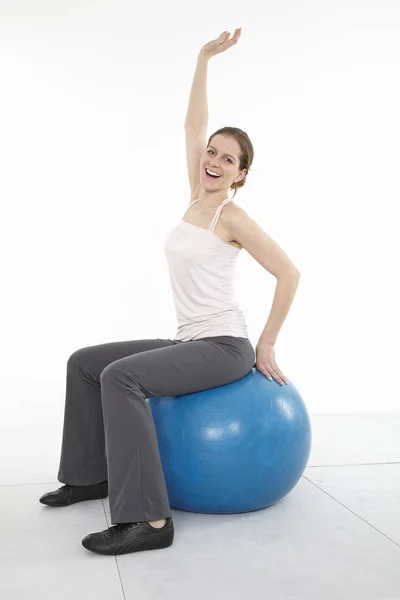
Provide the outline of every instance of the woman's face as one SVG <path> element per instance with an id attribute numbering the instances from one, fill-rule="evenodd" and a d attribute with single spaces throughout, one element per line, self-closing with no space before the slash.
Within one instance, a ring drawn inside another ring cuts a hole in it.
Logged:
<path id="1" fill-rule="evenodd" d="M 201 162 L 201 183 L 205 189 L 215 191 L 223 189 L 229 190 L 234 181 L 238 182 L 245 176 L 246 168 L 239 172 L 240 156 L 240 146 L 235 138 L 219 134 L 214 136 L 205 150 Z M 206 175 L 206 168 L 214 173 L 218 174 L 219 178 Z"/>

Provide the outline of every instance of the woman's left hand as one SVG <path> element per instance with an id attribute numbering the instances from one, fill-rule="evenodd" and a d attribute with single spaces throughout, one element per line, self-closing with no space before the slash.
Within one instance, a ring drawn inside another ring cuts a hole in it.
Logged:
<path id="1" fill-rule="evenodd" d="M 266 376 L 270 380 L 272 380 L 272 377 L 282 385 L 289 383 L 285 376 L 280 370 L 276 364 L 275 359 L 275 353 L 274 346 L 271 344 L 258 343 L 256 347 L 256 368 Z"/>
<path id="2" fill-rule="evenodd" d="M 217 54 L 225 51 L 233 45 L 236 44 L 240 37 L 241 33 L 241 27 L 236 29 L 232 38 L 230 40 L 230 32 L 226 31 L 221 34 L 218 38 L 207 43 L 202 47 L 202 52 L 209 58 Z"/>

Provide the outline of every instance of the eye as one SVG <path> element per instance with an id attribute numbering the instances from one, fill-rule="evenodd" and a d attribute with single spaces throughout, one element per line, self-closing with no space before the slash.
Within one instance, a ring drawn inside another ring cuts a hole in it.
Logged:
<path id="1" fill-rule="evenodd" d="M 227 160 L 228 160 L 232 163 L 234 162 L 228 157 L 227 156 Z M 214 151 L 210 149 L 206 152 L 212 152 Z"/>

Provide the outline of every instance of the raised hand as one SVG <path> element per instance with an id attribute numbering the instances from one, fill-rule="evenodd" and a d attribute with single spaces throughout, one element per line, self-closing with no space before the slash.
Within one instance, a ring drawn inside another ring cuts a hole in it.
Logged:
<path id="1" fill-rule="evenodd" d="M 230 35 L 230 32 L 225 31 L 216 39 L 209 42 L 202 47 L 202 52 L 209 58 L 217 54 L 225 51 L 232 46 L 237 43 L 240 37 L 241 33 L 241 28 L 238 28 L 231 39 L 229 39 Z"/>

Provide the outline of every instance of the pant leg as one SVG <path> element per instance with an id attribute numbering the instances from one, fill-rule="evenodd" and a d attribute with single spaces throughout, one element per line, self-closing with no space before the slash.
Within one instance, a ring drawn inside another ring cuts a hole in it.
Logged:
<path id="1" fill-rule="evenodd" d="M 101 373 L 106 366 L 119 359 L 158 348 L 162 348 L 181 342 L 169 339 L 161 339 L 157 338 L 107 343 L 83 348 L 74 352 L 69 358 L 67 365 L 65 410 L 60 463 L 57 478 L 61 483 L 80 486 L 90 485 L 104 481 L 108 479 L 105 445 L 104 422 L 101 400 L 100 377 Z"/>
<path id="2" fill-rule="evenodd" d="M 150 406 L 145 398 L 165 396 L 176 396 L 201 391 L 230 383 L 241 378 L 252 370 L 255 360 L 254 349 L 248 339 L 228 336 L 217 336 L 179 343 L 172 343 L 118 359 L 107 366 L 101 373 L 101 397 L 105 428 L 106 450 L 108 465 L 109 499 L 112 523 L 157 520 L 171 516 L 165 480 L 160 457 L 155 426 Z"/>

